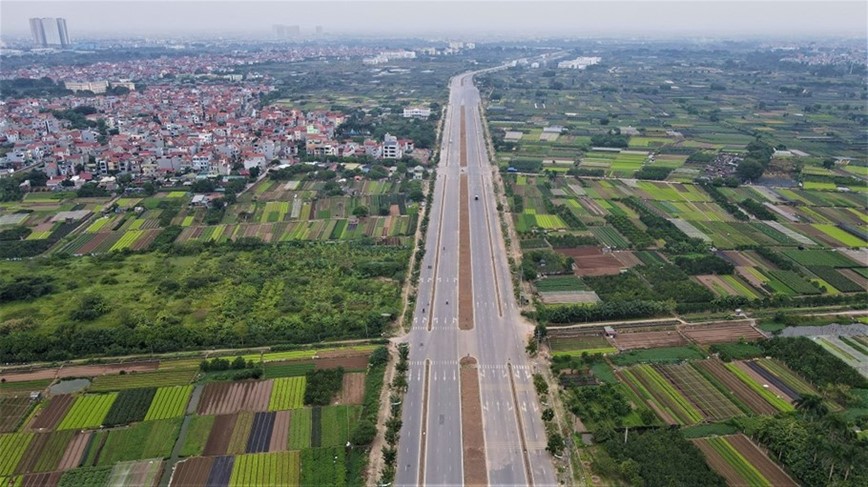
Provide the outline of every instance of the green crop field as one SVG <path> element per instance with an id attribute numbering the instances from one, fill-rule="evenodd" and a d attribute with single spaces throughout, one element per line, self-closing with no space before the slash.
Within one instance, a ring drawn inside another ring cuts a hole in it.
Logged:
<path id="1" fill-rule="evenodd" d="M 26 451 L 28 446 L 34 437 L 32 433 L 11 433 L 0 435 L 0 476 L 7 475 L 14 473 L 16 466 Z"/>
<path id="2" fill-rule="evenodd" d="M 333 446 L 337 447 L 346 445 L 350 432 L 358 417 L 360 410 L 360 406 L 329 406 L 322 408 L 321 427 L 321 446 L 326 447 Z"/>
<path id="3" fill-rule="evenodd" d="M 186 386 L 171 386 L 158 388 L 151 404 L 144 418 L 146 421 L 162 419 L 167 419 L 185 415 L 184 414 L 193 389 L 191 384 Z"/>
<path id="4" fill-rule="evenodd" d="M 296 409 L 291 412 L 290 428 L 288 438 L 288 449 L 293 450 L 297 450 L 311 447 L 311 437 L 312 421 L 310 408 L 303 408 L 301 409 Z"/>
<path id="5" fill-rule="evenodd" d="M 106 375 L 95 378 L 88 391 L 97 392 L 113 391 L 146 387 L 158 387 L 173 386 L 189 384 L 197 372 L 190 370 L 186 371 L 182 370 L 167 370 L 169 371 L 147 372 L 140 372 L 123 375 Z"/>
<path id="6" fill-rule="evenodd" d="M 97 465 L 113 465 L 117 462 L 153 458 L 164 458 L 170 455 L 181 426 L 181 418 L 167 420 L 149 421 L 135 424 L 126 428 L 109 430 L 105 443 L 98 456 Z"/>
<path id="7" fill-rule="evenodd" d="M 58 426 L 57 430 L 72 429 L 97 428 L 102 424 L 117 397 L 118 393 L 109 393 L 105 394 L 89 394 L 78 396 L 72 406 Z"/>
<path id="8" fill-rule="evenodd" d="M 269 401 L 268 410 L 272 411 L 301 408 L 303 404 L 304 393 L 306 382 L 306 377 L 291 377 L 274 379 L 274 383 Z"/>
<path id="9" fill-rule="evenodd" d="M 229 487 L 265 486 L 276 487 L 299 485 L 301 463 L 299 451 L 281 452 L 239 455 L 235 457 L 229 482 Z"/>
<path id="10" fill-rule="evenodd" d="M 103 421 L 104 426 L 113 426 L 126 424 L 140 421 L 144 418 L 150 407 L 153 399 L 156 392 L 156 388 L 129 389 L 120 391 Z"/>
<path id="11" fill-rule="evenodd" d="M 197 416 L 191 416 L 190 422 L 185 439 L 180 451 L 180 456 L 185 457 L 201 455 L 204 449 L 215 420 L 215 416 Z"/>
<path id="12" fill-rule="evenodd" d="M 624 366 L 641 363 L 670 363 L 679 362 L 690 359 L 701 359 L 706 356 L 697 348 L 693 346 L 684 346 L 682 347 L 666 347 L 638 350 L 634 350 L 616 355 L 612 357 L 613 362 L 618 365 Z"/>
<path id="13" fill-rule="evenodd" d="M 336 447 L 334 448 L 320 448 L 306 449 L 301 452 L 301 471 L 300 486 L 305 487 L 320 487 L 326 485 L 342 486 L 346 484 L 345 447 Z"/>
<path id="14" fill-rule="evenodd" d="M 656 371 L 650 365 L 640 365 L 620 371 L 622 376 L 630 387 L 634 390 L 644 399 L 655 405 L 655 409 L 669 415 L 669 420 L 681 424 L 695 424 L 703 419 L 702 413 L 691 404 L 689 400 L 678 391 Z"/>
<path id="15" fill-rule="evenodd" d="M 264 378 L 270 379 L 274 378 L 303 376 L 309 371 L 314 370 L 315 366 L 313 362 L 299 362 L 295 363 L 289 362 L 272 362 L 266 364 L 264 368 Z"/>

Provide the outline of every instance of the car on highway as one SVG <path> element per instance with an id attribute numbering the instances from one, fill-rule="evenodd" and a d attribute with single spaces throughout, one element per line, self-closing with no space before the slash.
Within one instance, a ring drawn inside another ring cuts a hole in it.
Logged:
<path id="1" fill-rule="evenodd" d="M 474 196 L 474 200 L 479 200 L 479 196 L 478 194 Z"/>

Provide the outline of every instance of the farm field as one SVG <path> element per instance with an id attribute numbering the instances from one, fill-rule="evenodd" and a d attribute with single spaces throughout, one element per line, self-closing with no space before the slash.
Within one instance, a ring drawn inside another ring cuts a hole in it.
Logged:
<path id="1" fill-rule="evenodd" d="M 770 321 L 792 327 L 805 312 L 805 325 L 828 318 L 811 316 L 812 308 L 857 309 L 868 299 L 866 190 L 865 151 L 838 140 L 805 136 L 805 131 L 825 132 L 831 125 L 861 140 L 863 130 L 836 111 L 838 91 L 818 88 L 816 93 L 827 105 L 798 123 L 788 117 L 801 103 L 796 94 L 774 88 L 792 77 L 767 61 L 746 61 L 768 85 L 745 81 L 734 70 L 699 74 L 686 64 L 679 68 L 655 60 L 664 50 L 596 49 L 608 69 L 578 71 L 519 67 L 479 75 L 489 128 L 524 260 L 515 264 L 523 281 L 534 283 L 535 316 L 547 329 L 552 371 L 559 376 L 566 404 L 581 421 L 573 425 L 580 434 L 606 428 L 601 444 L 581 447 L 584 482 L 617 486 L 625 477 L 599 466 L 598 450 L 643 465 L 634 483 L 650 485 L 687 484 L 702 468 L 661 467 L 659 458 L 678 456 L 647 453 L 658 446 L 649 442 L 638 452 L 618 441 L 626 426 L 653 425 L 646 413 L 639 423 L 629 403 L 645 405 L 664 423 L 675 425 L 702 450 L 706 462 L 730 485 L 825 485 L 844 481 L 844 457 L 778 438 L 777 431 L 832 431 L 822 425 L 826 414 L 845 421 L 849 428 L 864 429 L 865 401 L 830 394 L 836 379 L 846 388 L 864 388 L 843 366 L 853 367 L 865 377 L 868 346 L 851 336 L 810 337 L 820 351 L 805 348 L 804 356 L 771 348 Z M 576 281 L 545 276 L 560 256 L 571 258 L 567 264 L 599 302 L 549 299 L 549 294 L 583 292 Z M 747 156 L 762 161 L 764 175 L 746 180 L 738 169 Z M 560 216 L 567 228 L 545 231 L 535 220 L 541 214 Z M 613 79 L 658 85 L 660 89 L 612 88 Z M 581 354 L 611 343 L 621 352 L 595 356 Z M 812 442 L 859 448 L 851 440 L 824 441 L 821 433 Z M 713 56 L 683 49 L 680 55 L 713 63 Z M 812 416 L 809 395 L 824 398 L 821 409 Z M 602 257 L 592 266 L 582 261 L 590 248 Z M 546 137 L 543 127 L 565 127 L 557 137 Z M 603 324 L 615 327 L 615 336 L 604 340 Z M 613 384 L 629 392 L 620 396 L 607 387 Z M 665 112 L 665 130 L 653 121 Z M 619 261 L 603 268 L 603 257 Z M 853 160 L 838 162 L 842 152 Z"/>
<path id="2" fill-rule="evenodd" d="M 772 461 L 752 442 L 744 435 L 737 435 L 697 439 L 691 441 L 701 450 L 706 457 L 710 466 L 724 477 L 729 485 L 795 486 L 799 485 L 776 464 Z"/>

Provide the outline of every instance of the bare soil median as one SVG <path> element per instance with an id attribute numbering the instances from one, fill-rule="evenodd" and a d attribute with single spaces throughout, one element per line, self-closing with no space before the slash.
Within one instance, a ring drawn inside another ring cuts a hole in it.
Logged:
<path id="1" fill-rule="evenodd" d="M 483 486 L 488 484 L 486 464 L 484 436 L 482 422 L 482 414 L 478 376 L 477 362 L 475 358 L 466 357 L 461 360 L 460 375 L 461 383 L 462 438 L 463 444 L 464 476 L 464 483 L 468 486 Z"/>

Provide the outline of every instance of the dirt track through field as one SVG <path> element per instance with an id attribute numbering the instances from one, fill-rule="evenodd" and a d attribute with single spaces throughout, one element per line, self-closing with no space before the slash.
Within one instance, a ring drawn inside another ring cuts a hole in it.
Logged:
<path id="1" fill-rule="evenodd" d="M 470 271 L 472 265 L 468 200 L 468 183 L 466 174 L 460 174 L 460 204 L 459 227 L 460 234 L 459 243 L 459 269 L 463 268 L 465 272 L 459 272 L 459 330 L 470 330 L 474 328 L 473 305 L 472 273 Z"/>
<path id="2" fill-rule="evenodd" d="M 464 467 L 464 483 L 468 486 L 483 486 L 488 484 L 483 427 L 482 411 L 481 407 L 477 363 L 476 358 L 466 357 L 461 359 L 460 378 L 462 422 L 463 459 Z"/>

